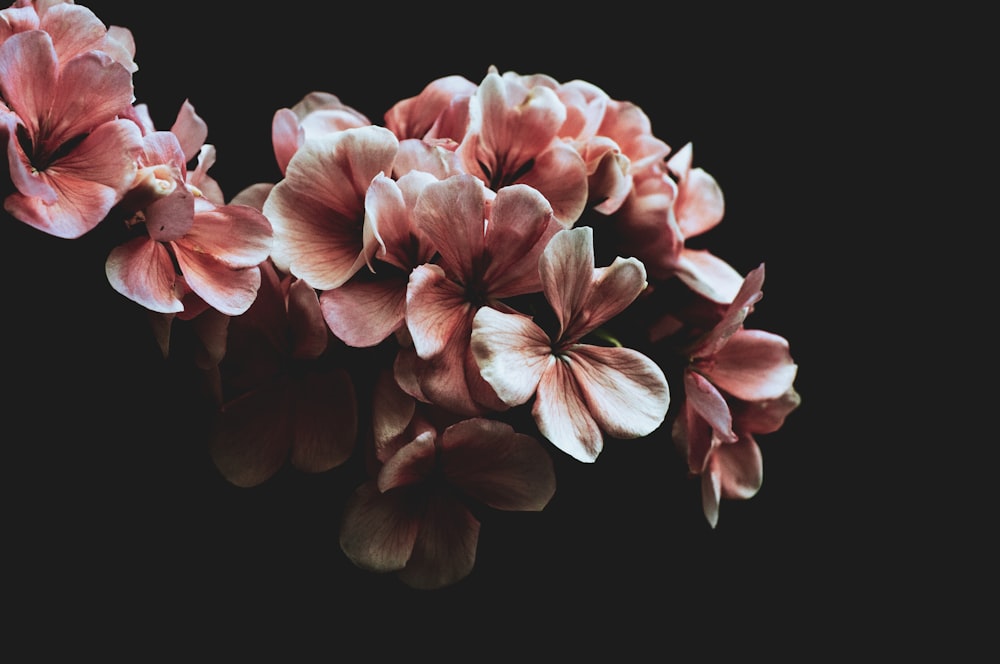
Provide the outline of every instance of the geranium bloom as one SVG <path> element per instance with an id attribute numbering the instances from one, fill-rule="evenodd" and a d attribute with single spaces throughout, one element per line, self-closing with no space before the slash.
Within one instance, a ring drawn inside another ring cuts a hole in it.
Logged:
<path id="1" fill-rule="evenodd" d="M 382 380 L 373 406 L 376 423 L 374 477 L 357 488 L 346 503 L 340 533 L 341 548 L 350 560 L 362 568 L 378 572 L 395 572 L 402 581 L 413 588 L 430 589 L 451 585 L 468 576 L 474 566 L 481 523 L 470 508 L 469 500 L 498 510 L 542 511 L 556 491 L 553 460 L 537 440 L 516 431 L 507 423 L 485 418 L 465 419 L 438 429 L 391 380 Z"/>
<path id="2" fill-rule="evenodd" d="M 327 290 L 341 286 L 370 261 L 379 246 L 366 217 L 365 204 L 368 188 L 376 175 L 391 173 L 399 142 L 389 129 L 372 125 L 335 131 L 304 142 L 289 159 L 284 178 L 272 188 L 263 205 L 263 211 L 273 226 L 275 235 L 272 257 L 278 267 L 306 281 L 316 289 Z"/>
<path id="3" fill-rule="evenodd" d="M 202 303 L 227 315 L 237 315 L 246 311 L 255 298 L 261 279 L 259 266 L 269 255 L 272 236 L 270 224 L 259 210 L 240 204 L 216 205 L 188 180 L 186 156 L 177 136 L 172 131 L 155 131 L 143 137 L 144 150 L 138 162 L 140 167 L 136 181 L 125 203 L 136 211 L 129 223 L 140 235 L 113 249 L 106 262 L 106 271 L 110 284 L 121 294 L 155 312 L 172 314 L 185 311 L 184 295 L 192 291 Z M 201 312 L 198 305 L 187 317 Z"/>
<path id="4" fill-rule="evenodd" d="M 355 448 L 358 427 L 356 398 L 352 379 L 344 368 L 324 357 L 329 345 L 329 332 L 322 317 L 316 292 L 305 282 L 290 276 L 281 277 L 268 260 L 261 265 L 262 283 L 257 298 L 246 313 L 229 321 L 225 355 L 218 368 L 223 399 L 210 440 L 210 451 L 217 468 L 232 484 L 251 487 L 267 480 L 287 463 L 299 470 L 311 473 L 323 472 L 345 463 Z"/>
<path id="5" fill-rule="evenodd" d="M 131 72 L 104 52 L 91 50 L 61 62 L 51 35 L 43 30 L 29 30 L 12 35 L 0 45 L 0 97 L 5 107 L 0 106 L 12 182 L 17 190 L 5 199 L 5 209 L 19 220 L 52 235 L 65 238 L 79 237 L 99 224 L 130 187 L 137 169 L 136 160 L 142 149 L 140 128 L 133 121 L 118 117 L 129 109 L 133 99 Z"/>
<path id="6" fill-rule="evenodd" d="M 603 432 L 622 439 L 646 436 L 661 425 L 670 403 L 669 390 L 663 371 L 655 362 L 631 348 L 588 345 L 580 340 L 626 308 L 646 286 L 645 271 L 640 260 L 618 258 L 608 267 L 594 268 L 593 229 L 583 226 L 558 233 L 547 245 L 539 263 L 543 291 L 555 314 L 558 328 L 551 336 L 528 316 L 482 307 L 475 316 L 472 334 L 472 350 L 484 378 L 508 406 L 520 405 L 535 397 L 532 412 L 541 433 L 557 447 L 580 461 L 594 462 L 603 448 Z"/>
<path id="7" fill-rule="evenodd" d="M 437 263 L 421 265 L 411 272 L 406 297 L 406 323 L 416 353 L 427 372 L 419 377 L 422 392 L 437 404 L 471 415 L 505 407 L 479 375 L 479 369 L 469 350 L 469 339 L 476 310 L 483 305 L 505 308 L 501 300 L 538 291 L 542 288 L 537 268 L 539 256 L 551 237 L 564 227 L 552 218 L 552 209 L 541 193 L 526 185 L 511 185 L 494 194 L 473 176 L 462 174 L 425 186 L 413 213 L 417 225 L 441 255 Z"/>
<path id="8" fill-rule="evenodd" d="M 687 349 L 689 361 L 683 373 L 684 402 L 673 432 L 678 445 L 686 455 L 690 471 L 703 477 L 703 506 L 709 522 L 714 526 L 718 518 L 719 498 L 745 498 L 755 494 L 762 478 L 758 449 L 750 434 L 773 430 L 774 422 L 761 418 L 760 406 L 742 406 L 744 414 L 743 430 L 739 432 L 734 424 L 733 403 L 770 404 L 780 413 L 777 426 L 799 402 L 792 386 L 797 370 L 785 339 L 768 331 L 744 329 L 745 319 L 762 296 L 764 269 L 762 264 L 747 275 L 737 295 L 717 325 L 701 337 Z"/>
<path id="9" fill-rule="evenodd" d="M 515 183 L 526 184 L 538 190 L 551 204 L 555 218 L 565 225 L 573 225 L 584 210 L 588 199 L 588 176 L 585 161 L 570 143 L 561 139 L 559 132 L 566 118 L 566 107 L 551 88 L 544 86 L 527 87 L 517 76 L 502 76 L 492 66 L 469 102 L 469 127 L 456 150 L 465 172 L 480 178 L 493 192 Z"/>

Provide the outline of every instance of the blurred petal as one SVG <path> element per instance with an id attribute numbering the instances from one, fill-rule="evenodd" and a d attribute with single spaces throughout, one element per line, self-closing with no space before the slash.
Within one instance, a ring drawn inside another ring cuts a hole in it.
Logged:
<path id="1" fill-rule="evenodd" d="M 287 461 L 291 443 L 290 423 L 287 416 L 288 405 L 284 383 L 268 383 L 260 390 L 249 392 L 223 406 L 217 415 L 209 442 L 209 450 L 216 467 L 229 482 L 242 487 L 256 486 L 271 478 Z"/>
<path id="2" fill-rule="evenodd" d="M 294 467 L 305 472 L 313 473 L 324 472 L 342 464 L 350 457 L 355 447 L 358 431 L 358 410 L 353 383 L 350 375 L 345 369 L 336 369 L 325 372 L 309 372 L 302 376 L 295 386 L 292 453 L 291 462 Z"/>
<path id="3" fill-rule="evenodd" d="M 419 511 L 411 502 L 412 496 L 406 491 L 381 493 L 372 480 L 358 487 L 347 499 L 340 528 L 340 546 L 346 557 L 359 567 L 373 572 L 388 572 L 402 569 L 410 558 L 419 528 Z"/>
<path id="4" fill-rule="evenodd" d="M 412 555 L 405 568 L 398 573 L 400 580 L 410 587 L 418 589 L 436 589 L 451 585 L 468 576 L 474 568 L 480 524 L 466 507 L 448 496 L 435 493 L 430 497 L 413 549 Z"/>
<path id="5" fill-rule="evenodd" d="M 467 495 L 493 508 L 505 510 L 540 511 L 548 504 L 555 491 L 556 481 L 552 460 L 548 453 L 534 438 L 517 432 L 507 423 L 491 419 L 475 418 L 456 423 L 442 433 L 441 466 L 447 481 Z"/>

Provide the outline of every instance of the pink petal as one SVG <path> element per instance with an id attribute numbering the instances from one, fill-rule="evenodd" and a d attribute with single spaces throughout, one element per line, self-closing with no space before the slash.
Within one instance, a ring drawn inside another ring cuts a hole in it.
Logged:
<path id="1" fill-rule="evenodd" d="M 538 386 L 532 412 L 539 429 L 543 436 L 559 449 L 580 461 L 590 463 L 596 460 L 603 447 L 603 435 L 578 390 L 575 378 L 565 362 L 557 361 L 544 372 Z"/>
<path id="2" fill-rule="evenodd" d="M 733 407 L 734 427 L 742 431 L 753 433 L 772 433 L 780 429 L 784 424 L 786 417 L 801 404 L 801 395 L 792 387 L 786 393 L 775 399 L 770 399 L 748 402 L 740 402 Z"/>
<path id="3" fill-rule="evenodd" d="M 744 329 L 737 332 L 729 340 L 715 355 L 713 361 L 699 370 L 718 387 L 738 398 L 750 401 L 778 398 L 792 387 L 797 371 L 797 366 L 790 355 L 788 342 L 782 337 L 765 331 Z"/>
<path id="4" fill-rule="evenodd" d="M 47 130 L 54 140 L 62 142 L 92 129 L 102 123 L 113 120 L 131 105 L 133 98 L 132 75 L 128 70 L 102 52 L 91 51 L 74 58 L 64 65 L 59 77 L 58 85 L 52 90 L 51 107 L 47 111 L 55 121 Z"/>
<path id="5" fill-rule="evenodd" d="M 703 512 L 708 522 L 713 529 L 717 526 L 721 496 L 721 483 L 719 463 L 718 458 L 713 455 L 709 461 L 709 465 L 701 475 L 701 491 Z"/>
<path id="6" fill-rule="evenodd" d="M 163 245 L 148 238 L 139 237 L 115 248 L 109 254 L 105 267 L 107 277 L 112 287 L 124 296 L 154 312 L 165 313 L 175 313 L 184 309 L 176 294 L 176 272 L 169 253 Z"/>
<path id="7" fill-rule="evenodd" d="M 719 438 L 713 435 L 713 431 L 706 420 L 694 408 L 690 400 L 685 401 L 672 426 L 671 435 L 676 447 L 684 456 L 687 462 L 689 472 L 694 475 L 699 475 L 707 470 L 707 465 L 713 451 L 721 442 Z"/>
<path id="8" fill-rule="evenodd" d="M 391 107 L 384 115 L 385 126 L 402 139 L 413 138 L 424 138 L 435 124 L 441 114 L 447 110 L 455 99 L 468 99 L 476 90 L 476 84 L 461 76 L 453 75 L 439 78 L 431 82 L 416 96 L 401 100 Z"/>
<path id="9" fill-rule="evenodd" d="M 547 504 L 555 493 L 556 481 L 552 460 L 548 453 L 534 438 L 517 432 L 509 424 L 491 419 L 475 418 L 456 423 L 442 432 L 441 459 L 442 469 L 447 480 L 465 494 L 496 509 L 530 511 L 541 511 Z"/>
<path id="10" fill-rule="evenodd" d="M 263 211 L 274 227 L 275 241 L 272 252 L 278 265 L 288 265 L 291 272 L 322 291 L 340 286 L 364 266 L 376 249 L 374 238 L 367 245 L 364 229 L 364 201 L 369 184 L 377 174 L 391 172 L 393 159 L 398 148 L 398 141 L 387 129 L 373 126 L 348 129 L 322 136 L 303 144 L 290 160 L 284 178 L 274 186 L 264 204 Z"/>
<path id="11" fill-rule="evenodd" d="M 715 452 L 718 462 L 718 466 L 721 497 L 727 499 L 748 499 L 756 495 L 762 485 L 763 475 L 763 461 L 759 447 L 751 436 L 743 435 L 736 443 L 720 445 Z"/>
<path id="12" fill-rule="evenodd" d="M 493 202 L 486 231 L 484 251 L 489 258 L 481 277 L 491 296 L 500 298 L 541 291 L 538 268 L 539 258 L 552 236 L 562 229 L 560 225 L 552 221 L 552 209 L 547 200 L 536 190 L 524 185 L 512 185 L 499 190 Z"/>
<path id="13" fill-rule="evenodd" d="M 536 157 L 533 166 L 518 182 L 532 187 L 540 191 L 551 204 L 554 218 L 564 227 L 569 228 L 576 222 L 585 210 L 588 199 L 588 180 L 586 163 L 577 151 L 570 144 L 556 143 Z"/>
<path id="14" fill-rule="evenodd" d="M 708 423 L 719 438 L 727 442 L 735 442 L 737 437 L 732 428 L 732 415 L 728 404 L 716 387 L 703 376 L 691 370 L 685 370 L 684 375 L 684 390 L 688 405 L 692 408 Z"/>
<path id="15" fill-rule="evenodd" d="M 474 567 L 480 524 L 473 514 L 463 505 L 448 494 L 435 493 L 430 496 L 414 546 L 412 554 L 404 569 L 397 573 L 400 580 L 412 588 L 429 590 L 441 588 L 454 584 L 468 576 Z"/>
<path id="16" fill-rule="evenodd" d="M 459 285 L 447 278 L 442 268 L 436 265 L 423 265 L 416 268 L 410 273 L 406 296 L 406 321 L 416 353 L 423 359 L 429 359 L 441 353 L 458 336 L 469 332 L 474 311 L 465 292 Z"/>
<path id="17" fill-rule="evenodd" d="M 604 432 L 617 438 L 628 439 L 641 437 L 650 434 L 662 424 L 670 403 L 670 392 L 663 372 L 657 364 L 644 355 L 630 348 L 592 346 L 579 344 L 569 348 L 564 357 L 577 384 L 580 394 L 593 418 Z"/>
<path id="18" fill-rule="evenodd" d="M 305 472 L 314 473 L 324 472 L 341 465 L 351 456 L 356 444 L 358 432 L 358 407 L 351 375 L 346 370 L 338 368 L 330 371 L 305 373 L 295 385 L 293 408 L 293 437 L 291 462 L 294 467 Z"/>
<path id="19" fill-rule="evenodd" d="M 185 164 L 196 157 L 204 144 L 208 134 L 207 123 L 196 112 L 190 101 L 185 99 L 170 129 L 170 133 L 176 136 L 181 148 Z"/>
<path id="20" fill-rule="evenodd" d="M 34 30 L 14 34 L 0 45 L 0 97 L 19 118 L 30 136 L 38 136 L 40 120 L 46 117 L 51 104 L 52 92 L 58 85 L 58 59 L 50 36 L 43 31 Z"/>
<path id="21" fill-rule="evenodd" d="M 741 328 L 756 302 L 762 298 L 762 286 L 765 274 L 764 265 L 762 264 L 749 272 L 742 282 L 732 301 L 724 311 L 721 319 L 705 337 L 694 352 L 694 356 L 701 357 L 712 356 L 723 346 L 728 342 L 729 338 Z"/>
<path id="22" fill-rule="evenodd" d="M 264 388 L 247 393 L 223 406 L 218 413 L 209 441 L 209 450 L 216 467 L 229 482 L 242 487 L 256 486 L 271 478 L 287 461 L 291 443 L 290 425 L 287 415 L 289 405 L 284 383 L 268 383 Z"/>
<path id="23" fill-rule="evenodd" d="M 267 219 L 260 211 L 248 206 L 230 204 L 197 212 L 191 230 L 179 243 L 189 251 L 206 255 L 231 268 L 245 268 L 257 266 L 268 257 L 272 242 L 272 229 Z"/>
<path id="24" fill-rule="evenodd" d="M 323 316 L 320 303 L 315 290 L 304 281 L 292 278 L 288 291 L 287 315 L 292 347 L 290 356 L 295 359 L 316 359 L 327 349 L 329 340 L 329 331 Z"/>
<path id="25" fill-rule="evenodd" d="M 565 230 L 556 234 L 547 245 L 539 261 L 539 268 L 544 294 L 560 322 L 559 339 L 563 338 L 565 331 L 569 329 L 583 329 L 587 326 L 576 321 L 576 317 L 588 301 L 593 284 L 594 257 L 593 240 L 593 229 L 587 226 L 582 226 L 577 228 Z"/>
<path id="26" fill-rule="evenodd" d="M 449 277 L 466 280 L 477 274 L 476 265 L 480 261 L 484 251 L 487 213 L 486 206 L 486 193 L 481 182 L 471 176 L 462 174 L 453 176 L 445 180 L 427 184 L 416 203 L 413 214 L 415 224 L 427 237 L 440 254 L 439 265 Z"/>
<path id="27" fill-rule="evenodd" d="M 366 281 L 352 280 L 338 288 L 321 292 L 320 305 L 325 322 L 337 337 L 352 347 L 372 347 L 387 339 L 403 323 L 406 304 L 407 281 L 404 275 L 396 278 L 377 281 Z"/>
<path id="28" fill-rule="evenodd" d="M 261 282 L 260 269 L 256 267 L 250 268 L 234 269 L 205 254 L 191 251 L 174 243 L 176 259 L 186 282 L 194 292 L 212 307 L 223 313 L 234 316 L 244 313 L 253 303 Z"/>
<path id="29" fill-rule="evenodd" d="M 742 275 L 726 262 L 708 251 L 685 248 L 678 261 L 677 276 L 693 291 L 716 303 L 729 304 L 734 300 L 744 280 Z"/>
<path id="30" fill-rule="evenodd" d="M 424 432 L 402 447 L 392 456 L 387 459 L 379 472 L 378 479 L 378 489 L 383 492 L 424 482 L 430 476 L 437 463 L 434 432 Z"/>
<path id="31" fill-rule="evenodd" d="M 470 345 L 482 377 L 494 390 L 499 398 L 509 405 L 514 406 L 526 403 L 534 394 L 543 372 L 555 362 L 549 337 L 528 316 L 502 313 L 490 307 L 481 307 L 474 317 Z"/>
<path id="32" fill-rule="evenodd" d="M 372 480 L 358 487 L 348 498 L 344 508 L 339 540 L 342 551 L 357 567 L 376 572 L 388 572 L 402 569 L 410 558 L 420 525 L 420 512 L 407 500 L 411 496 L 406 492 L 381 493 Z"/>
<path id="33" fill-rule="evenodd" d="M 392 372 L 384 371 L 379 373 L 372 397 L 372 431 L 376 457 L 383 463 L 398 450 L 398 438 L 403 435 L 414 416 L 417 402 L 399 386 Z"/>

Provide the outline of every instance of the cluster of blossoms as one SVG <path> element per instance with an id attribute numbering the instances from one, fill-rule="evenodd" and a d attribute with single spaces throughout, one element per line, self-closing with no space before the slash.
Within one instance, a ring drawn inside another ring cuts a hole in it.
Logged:
<path id="1" fill-rule="evenodd" d="M 694 164 L 691 144 L 675 150 L 653 135 L 647 114 L 588 82 L 488 70 L 480 81 L 444 76 L 390 107 L 379 125 L 328 92 L 314 92 L 274 114 L 271 130 L 280 181 L 253 183 L 227 200 L 208 172 L 216 157 L 205 123 L 186 101 L 169 130 L 155 129 L 148 108 L 134 97 L 135 46 L 130 30 L 106 26 L 90 9 L 64 0 L 18 0 L 0 13 L 0 137 L 6 139 L 10 187 L 3 206 L 16 219 L 54 237 L 78 238 L 101 224 L 114 226 L 106 262 L 107 281 L 118 293 L 148 310 L 159 345 L 168 357 L 176 325 L 190 326 L 201 345 L 196 361 L 210 381 L 214 412 L 209 451 L 222 476 L 237 486 L 259 486 L 288 464 L 306 473 L 326 472 L 361 454 L 368 474 L 343 507 L 339 538 L 344 555 L 363 569 L 393 573 L 413 588 L 437 588 L 463 580 L 473 569 L 480 523 L 473 505 L 505 510 L 542 510 L 556 492 L 554 454 L 593 464 L 607 443 L 665 432 L 701 483 L 703 515 L 715 528 L 722 499 L 750 499 L 762 485 L 762 456 L 755 436 L 777 431 L 801 400 L 793 385 L 797 370 L 784 337 L 744 325 L 763 294 L 764 264 L 744 275 L 710 251 L 688 246 L 688 241 L 721 223 L 725 203 L 715 179 Z"/>

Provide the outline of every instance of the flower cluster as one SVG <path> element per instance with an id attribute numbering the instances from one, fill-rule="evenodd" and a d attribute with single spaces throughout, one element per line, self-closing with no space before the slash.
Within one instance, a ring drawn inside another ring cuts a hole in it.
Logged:
<path id="1" fill-rule="evenodd" d="M 750 499 L 762 485 L 762 456 L 755 437 L 777 431 L 801 400 L 793 385 L 797 370 L 784 337 L 745 325 L 763 293 L 764 264 L 742 275 L 721 257 L 688 242 L 722 222 L 725 201 L 716 180 L 694 164 L 691 144 L 675 149 L 655 136 L 644 110 L 586 82 L 489 69 L 478 82 L 455 75 L 432 80 L 421 91 L 390 106 L 379 125 L 329 92 L 314 92 L 273 114 L 271 133 L 279 181 L 251 183 L 228 199 L 208 172 L 217 158 L 206 124 L 187 101 L 168 130 L 154 127 L 149 108 L 134 95 L 135 44 L 128 28 L 105 25 L 90 9 L 66 0 L 18 0 L 0 12 L 0 135 L 7 146 L 9 187 L 3 206 L 12 217 L 54 237 L 79 238 L 99 225 L 112 226 L 105 270 L 110 287 L 150 313 L 151 331 L 168 358 L 177 326 L 188 326 L 201 345 L 195 361 L 208 381 L 214 411 L 209 452 L 224 479 L 243 488 L 265 483 L 287 464 L 309 474 L 328 471 L 361 454 L 368 475 L 343 506 L 339 538 L 345 556 L 362 568 L 394 574 L 417 589 L 447 586 L 467 577 L 475 563 L 481 509 L 542 511 L 556 491 L 554 454 L 593 464 L 606 444 L 664 433 L 701 483 L 703 514 L 714 529 L 722 499 Z"/>

